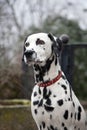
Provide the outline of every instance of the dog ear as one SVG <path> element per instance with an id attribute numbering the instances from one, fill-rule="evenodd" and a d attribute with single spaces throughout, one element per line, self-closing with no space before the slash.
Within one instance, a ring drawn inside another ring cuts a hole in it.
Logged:
<path id="1" fill-rule="evenodd" d="M 58 38 L 54 37 L 50 32 L 48 35 L 48 36 L 53 43 L 52 46 L 52 51 L 56 54 L 54 55 L 59 56 L 60 54 L 60 50 L 62 43 L 62 41 Z"/>
<path id="2" fill-rule="evenodd" d="M 54 52 L 57 57 L 58 51 L 58 45 L 56 41 L 56 38 L 52 35 L 54 34 L 49 33 L 48 36 L 53 43 L 52 46 L 52 52 Z"/>
<path id="3" fill-rule="evenodd" d="M 52 33 L 49 33 L 48 36 L 52 42 L 56 42 Z"/>
<path id="4" fill-rule="evenodd" d="M 48 36 L 51 40 L 53 42 L 52 49 L 57 57 L 58 56 L 59 56 L 61 51 L 63 47 L 63 44 L 66 44 L 69 40 L 69 36 L 65 34 L 63 34 L 59 37 L 58 38 L 54 37 L 50 32 L 48 35 Z"/>

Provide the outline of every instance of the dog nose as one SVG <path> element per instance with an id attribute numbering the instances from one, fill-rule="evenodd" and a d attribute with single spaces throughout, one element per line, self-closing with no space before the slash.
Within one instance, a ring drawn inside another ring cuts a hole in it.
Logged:
<path id="1" fill-rule="evenodd" d="M 24 55 L 27 57 L 25 58 L 29 58 L 33 55 L 34 51 L 33 50 L 29 50 L 29 51 L 24 52 Z"/>

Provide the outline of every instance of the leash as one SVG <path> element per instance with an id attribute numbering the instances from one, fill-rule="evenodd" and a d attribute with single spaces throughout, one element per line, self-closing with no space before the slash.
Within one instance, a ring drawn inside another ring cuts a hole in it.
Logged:
<path id="1" fill-rule="evenodd" d="M 55 78 L 50 81 L 38 84 L 36 84 L 40 87 L 47 87 L 53 84 L 58 81 L 61 77 L 62 76 L 62 72 L 60 70 L 60 72 Z"/>

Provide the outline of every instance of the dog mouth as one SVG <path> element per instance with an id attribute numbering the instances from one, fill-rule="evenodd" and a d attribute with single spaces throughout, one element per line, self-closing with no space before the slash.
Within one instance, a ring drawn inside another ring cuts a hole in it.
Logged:
<path id="1" fill-rule="evenodd" d="M 28 57 L 27 58 L 24 54 L 24 62 L 27 64 L 34 64 L 35 62 L 35 58 L 31 57 L 32 58 Z"/>
<path id="2" fill-rule="evenodd" d="M 40 64 L 43 62 L 44 61 L 42 61 L 38 59 L 37 58 L 36 56 L 28 57 L 27 58 L 24 54 L 24 62 L 29 65 Z"/>
<path id="3" fill-rule="evenodd" d="M 28 65 L 41 64 L 42 62 L 42 61 L 35 59 L 29 59 L 29 57 L 26 61 L 26 62 Z"/>

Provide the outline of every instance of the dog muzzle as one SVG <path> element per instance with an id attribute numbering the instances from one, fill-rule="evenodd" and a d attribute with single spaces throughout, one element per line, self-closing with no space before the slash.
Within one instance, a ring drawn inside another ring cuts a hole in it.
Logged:
<path id="1" fill-rule="evenodd" d="M 28 64 L 32 62 L 35 62 L 37 55 L 35 52 L 36 51 L 30 50 L 29 51 L 25 51 L 24 54 L 24 62 Z"/>

